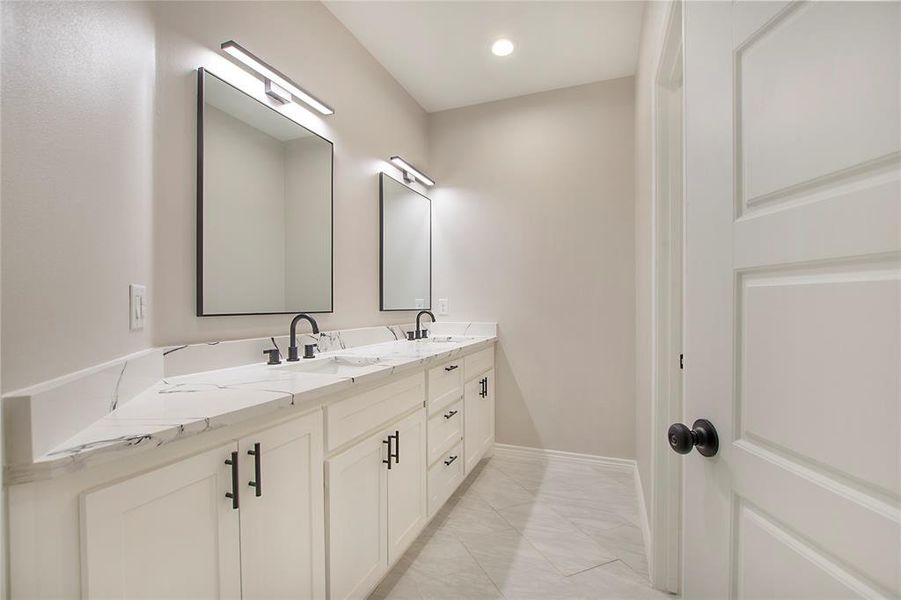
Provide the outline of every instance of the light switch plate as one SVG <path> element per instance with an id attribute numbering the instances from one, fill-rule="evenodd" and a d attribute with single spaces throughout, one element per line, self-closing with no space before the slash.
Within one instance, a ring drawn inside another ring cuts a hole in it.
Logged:
<path id="1" fill-rule="evenodd" d="M 448 305 L 448 299 L 444 298 L 438 300 L 438 314 L 446 316 L 449 312 Z"/>
<path id="2" fill-rule="evenodd" d="M 147 311 L 146 298 L 146 286 L 137 284 L 129 284 L 130 299 L 129 303 L 130 325 L 130 330 L 138 330 L 143 329 Z"/>

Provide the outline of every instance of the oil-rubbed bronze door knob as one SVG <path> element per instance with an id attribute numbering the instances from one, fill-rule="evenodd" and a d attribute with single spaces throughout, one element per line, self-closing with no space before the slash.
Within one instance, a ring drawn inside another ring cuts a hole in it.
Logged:
<path id="1" fill-rule="evenodd" d="M 668 440 L 672 449 L 679 454 L 687 454 L 691 452 L 692 448 L 696 447 L 699 453 L 706 457 L 712 457 L 718 453 L 718 436 L 715 428 L 711 422 L 705 419 L 699 419 L 694 422 L 692 429 L 681 423 L 672 424 L 668 431 Z"/>

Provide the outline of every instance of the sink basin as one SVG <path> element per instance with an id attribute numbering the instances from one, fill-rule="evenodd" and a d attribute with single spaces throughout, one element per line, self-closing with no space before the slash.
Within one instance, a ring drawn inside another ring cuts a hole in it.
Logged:
<path id="1" fill-rule="evenodd" d="M 425 339 L 419 340 L 415 343 L 424 344 L 445 344 L 464 343 L 473 340 L 474 338 L 462 336 L 434 336 Z"/>
<path id="2" fill-rule="evenodd" d="M 297 363 L 290 363 L 284 368 L 300 372 L 312 373 L 342 377 L 356 377 L 382 369 L 390 365 L 374 357 L 356 356 L 334 356 L 330 357 L 307 360 L 302 360 Z"/>

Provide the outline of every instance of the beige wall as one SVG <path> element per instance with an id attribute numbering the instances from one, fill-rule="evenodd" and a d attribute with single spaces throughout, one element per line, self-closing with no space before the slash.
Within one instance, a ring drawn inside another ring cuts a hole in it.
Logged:
<path id="1" fill-rule="evenodd" d="M 500 344 L 497 354 L 497 442 L 629 459 L 634 456 L 634 314 L 633 78 L 625 78 L 431 114 L 429 128 L 431 171 L 441 185 L 434 194 L 435 260 L 435 298 L 449 298 L 451 320 L 491 319 L 499 321 Z"/>
<path id="2" fill-rule="evenodd" d="M 145 348 L 151 344 L 151 331 L 129 332 L 128 283 L 146 283 L 152 291 L 153 221 L 154 27 L 146 4 L 2 2 L 2 14 L 2 117 L 2 276 L 2 389 L 11 390 Z"/>
<path id="3" fill-rule="evenodd" d="M 426 115 L 415 102 L 321 4 L 308 2 L 2 3 L 2 262 L 3 279 L 2 384 L 9 391 L 154 345 L 265 335 L 287 331 L 288 316 L 195 318 L 195 182 L 196 68 L 203 66 L 263 99 L 261 82 L 226 59 L 218 49 L 221 41 L 236 39 L 335 107 L 335 116 L 321 119 L 295 105 L 285 111 L 335 143 L 335 314 L 318 318 L 324 327 L 335 328 L 409 321 L 411 314 L 378 312 L 378 172 L 384 168 L 397 175 L 385 159 L 395 153 L 427 168 Z M 128 283 L 146 283 L 151 298 L 145 330 L 128 331 Z"/>
<path id="4" fill-rule="evenodd" d="M 664 35 L 667 2 L 647 2 L 644 13 L 638 67 L 635 79 L 635 301 L 636 308 L 635 331 L 636 344 L 635 377 L 635 454 L 646 500 L 646 508 L 650 511 L 654 490 L 651 469 L 652 398 L 652 286 L 653 229 L 654 225 L 652 205 L 653 199 L 654 175 L 652 157 L 654 132 L 652 118 L 653 95 L 658 63 Z"/>

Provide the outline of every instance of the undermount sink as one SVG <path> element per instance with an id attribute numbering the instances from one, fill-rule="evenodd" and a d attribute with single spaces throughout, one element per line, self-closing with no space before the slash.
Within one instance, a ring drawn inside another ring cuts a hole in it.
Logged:
<path id="1" fill-rule="evenodd" d="M 331 375 L 342 377 L 356 377 L 391 365 L 377 358 L 361 356 L 332 356 L 293 363 L 289 363 L 286 368 L 301 372 Z"/>
<path id="2" fill-rule="evenodd" d="M 474 338 L 463 336 L 434 336 L 416 341 L 417 343 L 424 344 L 443 344 L 464 343 L 473 340 Z"/>

